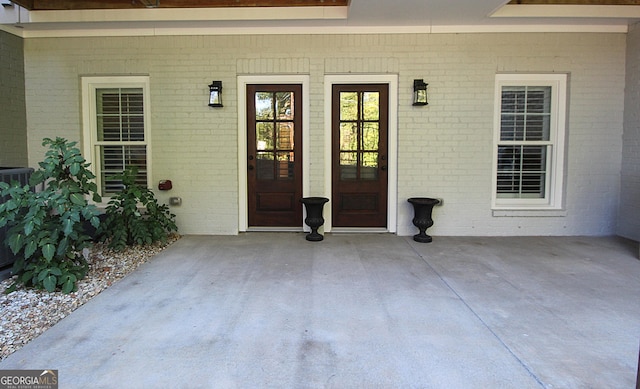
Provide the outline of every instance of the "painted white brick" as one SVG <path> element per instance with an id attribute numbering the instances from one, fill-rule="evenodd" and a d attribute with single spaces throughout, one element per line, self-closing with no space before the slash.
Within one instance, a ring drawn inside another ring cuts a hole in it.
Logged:
<path id="1" fill-rule="evenodd" d="M 126 74 L 147 74 L 151 77 L 153 172 L 153 187 L 161 179 L 172 179 L 175 189 L 157 194 L 165 202 L 170 195 L 183 197 L 183 206 L 173 208 L 182 233 L 215 234 L 236 234 L 238 227 L 238 132 L 236 76 L 252 74 L 308 74 L 310 78 L 310 156 L 310 191 L 324 194 L 324 74 L 354 73 L 399 74 L 398 162 L 398 233 L 404 235 L 416 233 L 411 223 L 412 210 L 406 199 L 412 196 L 444 197 L 445 205 L 434 210 L 435 225 L 428 231 L 435 235 L 603 235 L 615 232 L 621 170 L 638 172 L 638 162 L 625 166 L 621 160 L 625 74 L 625 36 L 621 34 L 448 34 L 439 35 L 403 34 L 399 35 L 191 36 L 29 39 L 25 41 L 25 66 L 30 165 L 41 159 L 40 140 L 45 136 L 63 136 L 76 140 L 81 138 L 79 80 L 82 75 Z M 570 72 L 569 136 L 567 142 L 566 217 L 494 217 L 490 210 L 494 80 L 496 72 Z M 429 85 L 430 106 L 419 108 L 411 107 L 412 79 L 423 78 Z M 212 109 L 207 106 L 208 84 L 213 80 L 223 80 L 224 109 Z M 625 151 L 638 140 L 627 141 L 625 132 Z M 628 150 L 625 161 L 636 161 Z"/>

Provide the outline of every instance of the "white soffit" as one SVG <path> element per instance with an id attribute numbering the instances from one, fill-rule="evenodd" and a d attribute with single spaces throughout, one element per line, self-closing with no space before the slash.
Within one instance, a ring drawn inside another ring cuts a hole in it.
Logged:
<path id="1" fill-rule="evenodd" d="M 341 7 L 331 6 L 329 7 L 248 7 L 226 8 L 188 8 L 172 9 L 166 8 L 136 9 L 124 11 L 111 9 L 103 10 L 74 10 L 52 11 L 29 11 L 29 23 L 107 22 L 116 20 L 121 22 L 142 21 L 190 21 L 251 20 L 296 20 L 319 19 L 346 19 L 348 15 L 348 7 Z"/>
<path id="2" fill-rule="evenodd" d="M 497 18 L 505 17 L 518 18 L 612 18 L 631 19 L 640 18 L 640 6 L 608 5 L 526 5 L 512 4 L 499 8 L 490 16 Z"/>

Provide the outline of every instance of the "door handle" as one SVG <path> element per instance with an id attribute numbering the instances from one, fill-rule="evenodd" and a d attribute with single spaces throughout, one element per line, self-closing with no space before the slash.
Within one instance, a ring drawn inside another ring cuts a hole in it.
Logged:
<path id="1" fill-rule="evenodd" d="M 255 159 L 254 158 L 253 155 L 249 155 L 248 159 L 251 160 Z"/>
<path id="2" fill-rule="evenodd" d="M 384 166 L 381 166 L 381 170 L 386 171 L 387 170 L 387 166 L 386 165 L 382 165 Z"/>

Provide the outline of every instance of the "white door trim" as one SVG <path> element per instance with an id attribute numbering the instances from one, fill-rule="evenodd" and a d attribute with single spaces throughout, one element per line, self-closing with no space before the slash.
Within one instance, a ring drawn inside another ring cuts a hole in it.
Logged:
<path id="1" fill-rule="evenodd" d="M 388 130 L 388 194 L 387 217 L 387 232 L 397 233 L 397 177 L 398 111 L 398 74 L 369 75 L 346 74 L 344 75 L 325 75 L 324 82 L 324 87 L 325 148 L 325 165 L 324 169 L 325 181 L 325 197 L 331 199 L 332 187 L 332 130 L 331 126 L 332 120 L 331 114 L 332 104 L 332 84 L 360 84 L 385 83 L 389 85 Z M 332 230 L 332 201 L 325 206 L 324 219 L 324 231 L 328 232 Z"/>
<path id="2" fill-rule="evenodd" d="M 309 90 L 309 75 L 253 75 L 251 76 L 238 76 L 237 81 L 238 99 L 237 103 L 238 109 L 238 192 L 239 203 L 238 205 L 239 213 L 238 228 L 239 232 L 246 232 L 248 229 L 248 192 L 247 161 L 247 131 L 246 108 L 246 86 L 250 84 L 301 84 L 303 97 L 302 140 L 302 172 L 303 170 L 302 184 L 303 196 L 308 196 L 309 190 L 309 152 L 310 148 L 309 139 L 309 115 L 310 111 Z M 300 223 L 301 229 L 305 221 L 301 220 Z"/>

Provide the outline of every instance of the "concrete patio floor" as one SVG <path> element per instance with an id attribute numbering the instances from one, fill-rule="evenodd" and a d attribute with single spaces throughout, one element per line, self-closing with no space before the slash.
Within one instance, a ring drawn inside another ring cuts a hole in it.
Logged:
<path id="1" fill-rule="evenodd" d="M 237 236 L 187 236 L 70 315 L 38 338 L 0 363 L 0 369 L 59 369 L 60 388 L 556 388 L 634 388 L 640 336 L 640 266 L 635 245 L 617 238 L 568 237 L 485 238 L 467 237 L 435 237 L 433 243 L 421 244 L 390 234 L 352 235 L 328 234 L 323 242 L 310 243 L 299 233 L 250 233 Z"/>

